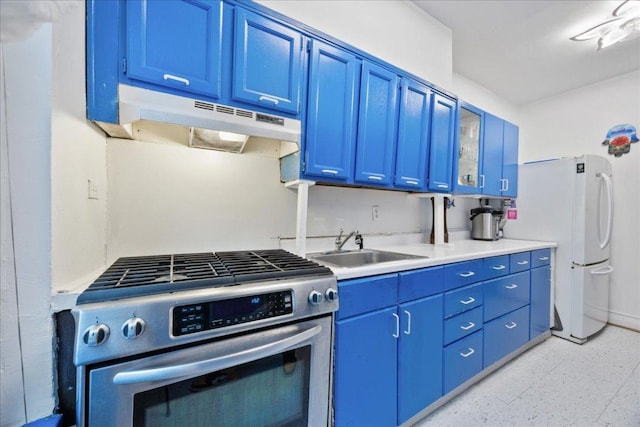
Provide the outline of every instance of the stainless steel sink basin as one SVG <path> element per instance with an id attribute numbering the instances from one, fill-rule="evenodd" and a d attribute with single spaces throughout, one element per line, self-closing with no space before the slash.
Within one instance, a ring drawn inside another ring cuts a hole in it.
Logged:
<path id="1" fill-rule="evenodd" d="M 344 251 L 314 254 L 310 254 L 309 258 L 320 263 L 340 267 L 356 267 L 387 262 L 426 258 L 427 257 L 398 253 L 384 251 L 370 250 L 359 250 L 355 251 Z"/>

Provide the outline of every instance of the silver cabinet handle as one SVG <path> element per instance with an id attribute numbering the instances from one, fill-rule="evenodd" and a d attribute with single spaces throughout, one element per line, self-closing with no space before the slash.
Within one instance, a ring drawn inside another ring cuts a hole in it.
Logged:
<path id="1" fill-rule="evenodd" d="M 449 187 L 449 185 L 445 184 L 440 184 L 436 186 L 439 188 L 448 189 Z"/>
<path id="2" fill-rule="evenodd" d="M 467 305 L 471 303 L 475 302 L 475 298 L 471 297 L 470 297 L 466 300 L 459 300 L 460 303 L 466 305 Z"/>
<path id="3" fill-rule="evenodd" d="M 406 335 L 410 335 L 411 331 L 411 314 L 409 311 L 405 310 L 404 311 L 404 312 L 407 316 L 408 323 L 407 324 L 407 330 L 403 331 Z"/>
<path id="4" fill-rule="evenodd" d="M 279 101 L 278 99 L 263 95 L 259 97 L 259 101 L 261 102 L 265 101 L 273 103 L 274 105 L 278 105 Z"/>
<path id="5" fill-rule="evenodd" d="M 395 318 L 396 322 L 396 332 L 393 334 L 391 335 L 395 338 L 399 338 L 400 334 L 399 333 L 400 328 L 399 325 L 399 317 L 396 313 L 392 313 L 392 314 Z"/>
<path id="6" fill-rule="evenodd" d="M 163 77 L 164 80 L 171 80 L 180 82 L 188 86 L 190 83 L 190 81 L 188 79 L 176 76 L 169 74 L 164 74 Z"/>
<path id="7" fill-rule="evenodd" d="M 472 348 L 467 348 L 470 350 L 466 353 L 459 352 L 461 353 L 459 353 L 462 357 L 466 358 L 474 354 L 475 352 L 476 351 Z"/>
<path id="8" fill-rule="evenodd" d="M 502 270 L 506 268 L 506 266 L 504 265 L 500 265 L 496 266 L 491 267 L 495 270 Z"/>
<path id="9" fill-rule="evenodd" d="M 469 321 L 467 325 L 468 326 L 462 326 L 461 324 L 460 328 L 466 331 L 467 330 L 471 329 L 471 328 L 475 327 L 475 323 Z"/>
<path id="10" fill-rule="evenodd" d="M 406 184 L 413 185 L 418 185 L 419 183 L 418 181 L 411 179 L 407 177 L 401 177 L 401 178 Z"/>
<path id="11" fill-rule="evenodd" d="M 383 178 L 379 176 L 375 176 L 371 175 L 367 177 L 369 178 L 367 179 L 379 181 L 383 179 Z"/>
<path id="12" fill-rule="evenodd" d="M 518 261 L 517 264 L 520 265 L 527 265 L 529 262 L 525 260 L 523 261 Z"/>
<path id="13" fill-rule="evenodd" d="M 538 260 L 543 261 L 549 260 L 549 257 L 547 256 L 542 256 L 544 257 L 539 257 Z"/>
<path id="14" fill-rule="evenodd" d="M 330 174 L 334 175 L 339 173 L 338 172 L 337 170 L 329 169 L 322 169 L 321 172 L 325 174 Z"/>
<path id="15" fill-rule="evenodd" d="M 476 274 L 472 271 L 468 271 L 470 272 L 463 273 L 459 273 L 458 275 L 464 278 L 470 277 L 475 275 Z"/>
<path id="16" fill-rule="evenodd" d="M 505 327 L 509 329 L 512 329 L 516 327 L 517 325 L 516 323 L 512 321 L 512 322 L 508 323 L 510 324 L 505 324 Z"/>
<path id="17" fill-rule="evenodd" d="M 481 187 L 481 189 L 485 187 L 485 175 L 480 175 L 481 181 L 480 189 Z"/>
<path id="18" fill-rule="evenodd" d="M 508 289 L 514 289 L 518 287 L 518 285 L 516 284 L 512 284 L 508 285 L 505 285 L 505 288 Z"/>
<path id="19" fill-rule="evenodd" d="M 279 353 L 289 348 L 305 341 L 319 334 L 322 330 L 322 326 L 316 325 L 301 332 L 297 331 L 283 335 L 284 337 L 274 342 L 266 342 L 260 346 L 253 342 L 248 343 L 245 347 L 234 353 L 199 361 L 177 365 L 159 367 L 134 371 L 126 371 L 117 373 L 113 378 L 113 384 L 131 384 L 143 382 L 161 381 L 178 378 L 191 377 L 205 373 L 217 371 L 232 366 L 236 366 L 266 357 L 270 355 Z"/>

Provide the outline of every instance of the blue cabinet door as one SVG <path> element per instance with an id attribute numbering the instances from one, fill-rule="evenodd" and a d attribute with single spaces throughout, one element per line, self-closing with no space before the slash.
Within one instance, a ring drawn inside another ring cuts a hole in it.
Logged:
<path id="1" fill-rule="evenodd" d="M 531 281 L 530 322 L 530 339 L 533 339 L 543 333 L 549 331 L 550 327 L 550 268 L 548 265 L 543 267 L 535 268 L 531 270 Z"/>
<path id="2" fill-rule="evenodd" d="M 440 192 L 452 192 L 452 187 L 453 152 L 455 141 L 456 117 L 456 101 L 439 94 L 434 94 L 432 105 L 432 114 L 430 138 L 430 149 L 428 179 L 428 190 Z"/>
<path id="3" fill-rule="evenodd" d="M 517 198 L 518 157 L 519 130 L 517 126 L 505 121 L 504 124 L 504 128 L 502 168 L 502 176 L 503 182 L 501 196 Z"/>
<path id="4" fill-rule="evenodd" d="M 489 322 L 484 325 L 484 356 L 483 363 L 484 369 L 528 342 L 529 338 L 529 305 L 504 315 Z"/>
<path id="5" fill-rule="evenodd" d="M 442 396 L 442 381 L 443 303 L 442 295 L 437 295 L 399 305 L 398 313 L 401 322 L 398 352 L 398 425 L 404 422 L 424 408 Z M 390 425 L 378 422 L 373 424 L 363 423 L 358 425 Z"/>
<path id="6" fill-rule="evenodd" d="M 357 104 L 360 75 L 360 62 L 354 55 L 315 40 L 312 42 L 309 73 L 308 113 L 306 123 L 303 174 L 335 180 L 346 181 L 352 177 L 357 121 Z"/>
<path id="7" fill-rule="evenodd" d="M 158 1 L 141 0 L 126 2 L 127 30 L 127 64 L 126 73 L 129 78 L 143 81 L 179 90 L 219 98 L 220 92 L 222 30 L 222 0 Z"/>
<path id="8" fill-rule="evenodd" d="M 460 101 L 458 101 L 456 144 L 454 151 L 454 157 L 453 180 L 454 192 L 470 194 L 480 194 L 482 190 L 482 161 L 484 118 L 484 111 L 470 104 Z"/>
<path id="9" fill-rule="evenodd" d="M 489 113 L 485 113 L 484 132 L 483 161 L 483 174 L 484 178 L 481 182 L 482 188 L 482 193 L 486 195 L 500 196 L 503 187 L 502 174 L 503 152 L 504 121 L 501 119 Z"/>
<path id="10" fill-rule="evenodd" d="M 361 183 L 379 186 L 390 186 L 392 182 L 393 167 L 395 162 L 398 103 L 398 76 L 394 73 L 364 60 L 362 69 L 357 144 L 356 150 L 355 181 Z"/>
<path id="11" fill-rule="evenodd" d="M 255 104 L 270 109 L 296 114 L 300 112 L 300 92 L 302 72 L 302 35 L 294 30 L 269 19 L 236 6 L 234 41 L 234 61 L 232 95 L 233 99 Z"/>
<path id="12" fill-rule="evenodd" d="M 394 182 L 395 186 L 418 190 L 425 188 L 428 159 L 429 127 L 430 114 L 431 90 L 425 86 L 404 77 L 401 82 L 401 93 L 400 110 L 398 124 L 398 133 Z"/>
<path id="13" fill-rule="evenodd" d="M 481 330 L 471 335 L 449 345 L 443 349 L 444 356 L 443 381 L 443 390 L 444 394 L 448 393 L 482 370 L 483 362 L 483 331 Z"/>
<path id="14" fill-rule="evenodd" d="M 334 399 L 335 423 L 336 427 L 351 426 L 395 426 L 397 421 L 397 341 L 398 325 L 396 321 L 396 305 L 389 308 L 336 322 Z"/>

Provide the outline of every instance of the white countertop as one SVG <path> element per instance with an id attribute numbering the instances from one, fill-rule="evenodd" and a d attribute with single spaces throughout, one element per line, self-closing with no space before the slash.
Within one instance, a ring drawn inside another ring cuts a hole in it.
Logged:
<path id="1" fill-rule="evenodd" d="M 524 240 L 502 239 L 497 241 L 459 240 L 449 244 L 437 245 L 420 243 L 400 245 L 379 245 L 364 248 L 369 249 L 394 252 L 427 257 L 427 258 L 379 263 L 360 267 L 336 267 L 326 264 L 332 270 L 339 280 L 370 276 L 439 265 L 462 261 L 540 249 L 557 247 L 557 243 L 553 242 L 529 241 Z"/>

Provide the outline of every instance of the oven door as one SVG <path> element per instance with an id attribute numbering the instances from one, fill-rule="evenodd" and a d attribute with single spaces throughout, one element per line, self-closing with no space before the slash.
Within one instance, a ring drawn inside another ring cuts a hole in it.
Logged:
<path id="1" fill-rule="evenodd" d="M 116 364 L 91 369 L 88 373 L 86 421 L 90 427 L 115 426 L 155 427 L 172 426 L 208 427 L 217 426 L 326 426 L 329 418 L 331 363 L 332 317 L 326 316 L 321 318 L 256 332 Z"/>

